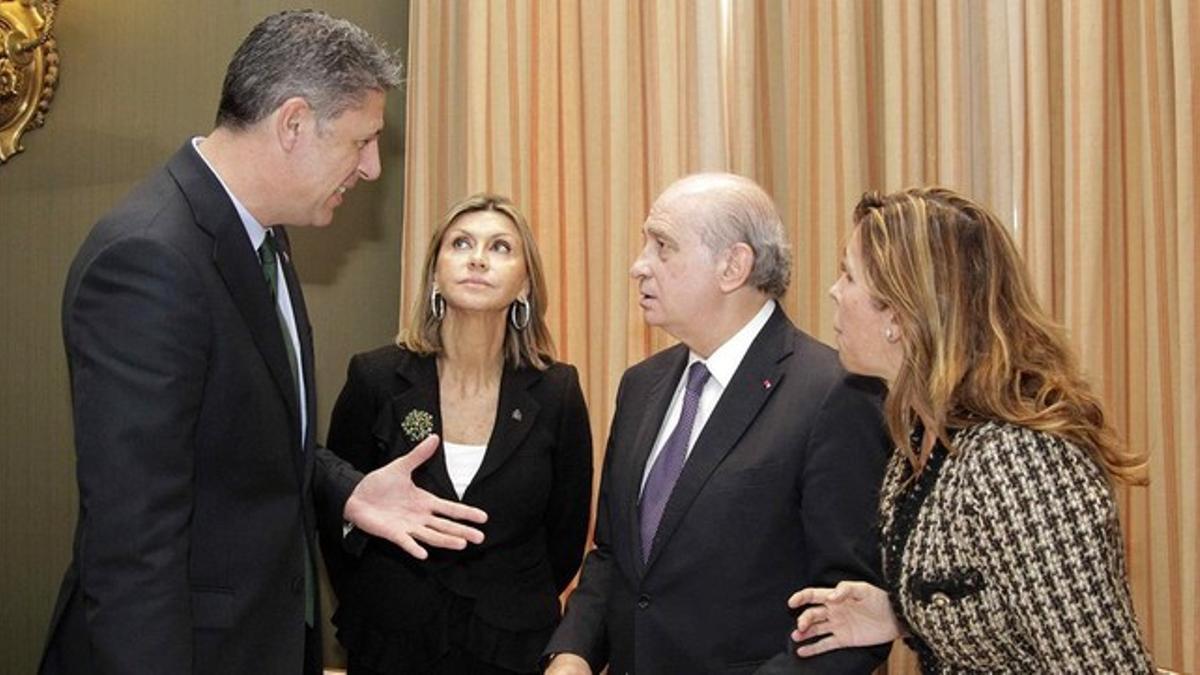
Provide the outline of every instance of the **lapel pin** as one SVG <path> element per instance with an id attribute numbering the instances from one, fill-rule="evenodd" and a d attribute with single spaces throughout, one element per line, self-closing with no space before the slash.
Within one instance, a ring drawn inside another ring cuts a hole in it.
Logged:
<path id="1" fill-rule="evenodd" d="M 514 410 L 512 414 L 512 418 L 516 421 L 520 422 L 524 418 L 519 408 Z"/>
<path id="2" fill-rule="evenodd" d="M 762 385 L 764 389 L 769 390 L 773 385 L 773 384 L 769 379 L 765 379 L 762 381 Z"/>

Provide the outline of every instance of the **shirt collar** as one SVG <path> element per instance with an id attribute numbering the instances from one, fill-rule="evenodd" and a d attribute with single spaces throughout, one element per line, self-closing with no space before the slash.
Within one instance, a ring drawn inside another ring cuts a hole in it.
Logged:
<path id="1" fill-rule="evenodd" d="M 223 179 L 200 150 L 200 143 L 205 138 L 201 136 L 196 136 L 191 139 L 193 147 L 202 160 L 217 179 L 235 207 L 252 247 L 256 251 L 260 248 L 267 234 L 267 229 L 262 226 L 230 189 Z"/>
<path id="2" fill-rule="evenodd" d="M 711 376 L 722 388 L 726 387 L 749 349 L 752 343 L 771 316 L 776 306 L 775 300 L 769 298 L 756 315 L 737 332 L 721 345 L 705 360 L 693 351 L 689 350 L 688 368 L 694 362 L 703 360 Z"/>

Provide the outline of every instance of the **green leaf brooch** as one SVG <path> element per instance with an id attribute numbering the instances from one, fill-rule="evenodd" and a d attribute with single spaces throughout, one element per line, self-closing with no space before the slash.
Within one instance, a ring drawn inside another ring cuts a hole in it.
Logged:
<path id="1" fill-rule="evenodd" d="M 409 412 L 405 417 L 402 423 L 402 429 L 409 440 L 414 443 L 419 442 L 429 436 L 433 430 L 433 416 L 428 412 L 423 410 L 415 409 Z"/>

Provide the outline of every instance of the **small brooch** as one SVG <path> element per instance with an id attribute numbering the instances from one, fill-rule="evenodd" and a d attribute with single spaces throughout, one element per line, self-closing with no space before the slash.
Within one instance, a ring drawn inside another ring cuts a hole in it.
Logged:
<path id="1" fill-rule="evenodd" d="M 406 436 L 411 442 L 416 443 L 422 440 L 431 434 L 433 430 L 433 417 L 430 413 L 423 410 L 415 409 L 409 412 L 405 417 L 401 426 Z"/>

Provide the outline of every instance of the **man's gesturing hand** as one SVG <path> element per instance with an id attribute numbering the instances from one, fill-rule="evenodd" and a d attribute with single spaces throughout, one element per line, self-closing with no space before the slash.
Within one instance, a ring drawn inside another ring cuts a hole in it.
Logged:
<path id="1" fill-rule="evenodd" d="M 416 558 L 423 559 L 429 554 L 421 544 L 442 548 L 463 549 L 469 543 L 479 544 L 485 538 L 481 531 L 455 521 L 486 522 L 487 516 L 483 511 L 457 502 L 440 498 L 416 486 L 412 479 L 412 472 L 435 453 L 439 439 L 431 434 L 407 454 L 364 476 L 347 501 L 344 511 L 344 518 L 356 527 L 368 533 L 391 541 Z"/>

